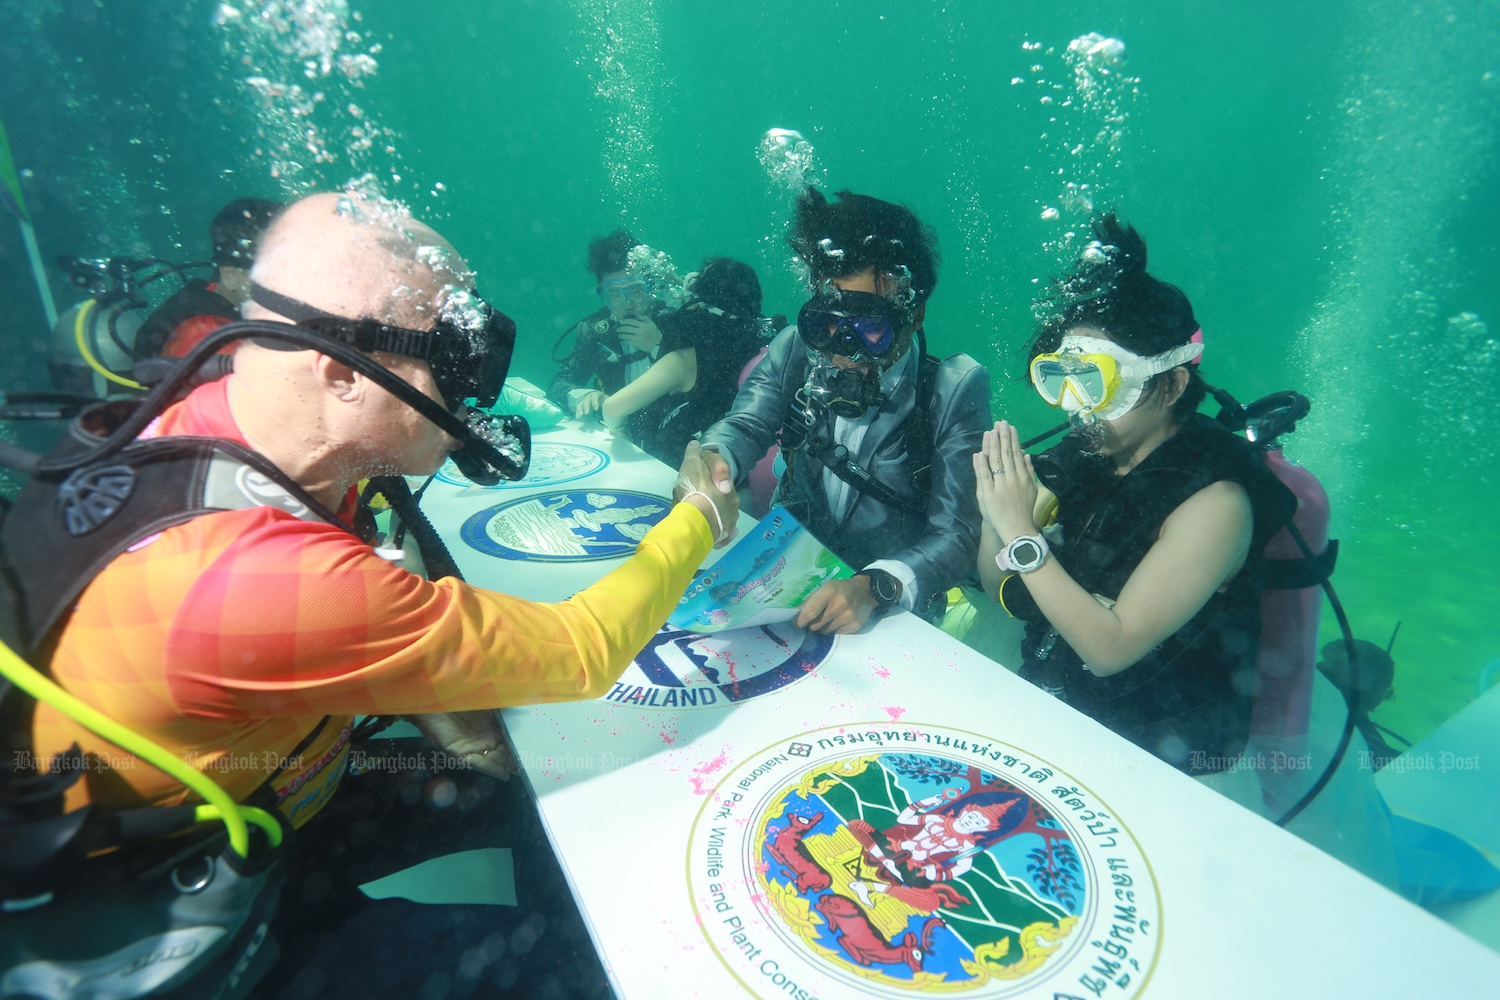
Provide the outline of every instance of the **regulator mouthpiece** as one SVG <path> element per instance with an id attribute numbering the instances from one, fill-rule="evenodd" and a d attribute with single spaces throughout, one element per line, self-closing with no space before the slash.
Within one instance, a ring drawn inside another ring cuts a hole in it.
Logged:
<path id="1" fill-rule="evenodd" d="M 503 480 L 515 481 L 524 477 L 529 467 L 531 439 L 530 427 L 525 418 L 517 415 L 495 415 L 474 410 L 466 421 L 466 439 L 463 446 L 450 455 L 456 467 L 470 481 L 481 486 L 493 486 Z"/>

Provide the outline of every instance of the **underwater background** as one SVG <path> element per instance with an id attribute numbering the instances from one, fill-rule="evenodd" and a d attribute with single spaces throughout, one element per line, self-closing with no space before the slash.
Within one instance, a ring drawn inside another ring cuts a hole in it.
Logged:
<path id="1" fill-rule="evenodd" d="M 521 324 L 514 373 L 545 384 L 554 340 L 598 305 L 584 259 L 587 240 L 621 224 L 687 272 L 712 253 L 753 262 L 766 288 L 766 312 L 794 314 L 802 299 L 781 228 L 801 183 L 905 202 L 938 232 L 945 259 L 926 325 L 934 353 L 966 352 L 992 367 L 995 412 L 1033 433 L 1054 424 L 1021 372 L 1034 295 L 1083 248 L 1093 212 L 1114 207 L 1148 239 L 1152 272 L 1187 291 L 1205 331 L 1204 377 L 1244 400 L 1296 388 L 1314 405 L 1285 448 L 1328 488 L 1341 554 L 1334 580 L 1358 636 L 1384 646 L 1397 625 L 1395 696 L 1373 718 L 1416 741 L 1475 697 L 1483 668 L 1500 660 L 1500 525 L 1495 517 L 1500 425 L 1500 157 L 1500 4 L 1492 0 L 1275 0 L 1249 5 L 1180 0 L 900 2 L 777 0 L 728 4 L 667 0 L 496 0 L 415 4 L 393 0 L 184 0 L 0 0 L 0 116 L 59 310 L 83 297 L 52 264 L 60 254 L 206 260 L 208 218 L 234 196 L 290 197 L 351 184 L 403 201 L 451 240 L 477 272 L 480 290 Z M 16 219 L 0 211 L 0 390 L 47 389 L 48 331 Z"/>

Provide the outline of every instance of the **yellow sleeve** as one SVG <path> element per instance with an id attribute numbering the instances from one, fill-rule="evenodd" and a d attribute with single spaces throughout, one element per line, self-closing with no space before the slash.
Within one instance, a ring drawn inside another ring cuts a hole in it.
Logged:
<path id="1" fill-rule="evenodd" d="M 665 621 L 713 545 L 712 533 L 703 514 L 690 504 L 680 503 L 644 537 L 631 559 L 567 601 L 555 604 L 537 603 L 451 579 L 429 582 L 408 575 L 407 593 L 395 593 L 381 614 L 385 624 L 371 633 L 363 668 L 279 694 L 283 700 L 306 701 L 304 710 L 400 714 L 503 707 L 542 702 L 591 699 L 603 695 Z"/>
<path id="2" fill-rule="evenodd" d="M 592 699 L 603 695 L 666 620 L 714 544 L 712 533 L 703 514 L 690 504 L 680 503 L 642 540 L 634 556 L 593 585 L 558 605 L 529 605 L 544 610 L 564 630 L 567 640 L 553 646 L 550 623 L 543 622 L 547 635 L 532 634 L 538 645 L 534 654 L 516 657 L 506 677 L 496 678 L 505 705 L 547 701 Z M 516 608 L 510 608 L 510 624 L 521 625 Z M 482 591 L 489 598 L 504 596 Z"/>

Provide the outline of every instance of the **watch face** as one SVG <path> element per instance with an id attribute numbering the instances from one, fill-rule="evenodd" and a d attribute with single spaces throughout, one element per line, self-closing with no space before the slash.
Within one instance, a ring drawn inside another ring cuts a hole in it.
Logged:
<path id="1" fill-rule="evenodd" d="M 872 571 L 867 574 L 869 579 L 872 596 L 881 605 L 895 604 L 899 597 L 898 583 L 894 577 L 882 571 Z"/>
<path id="2" fill-rule="evenodd" d="M 1001 567 L 1025 573 L 1037 569 L 1046 558 L 1045 542 L 1029 536 L 1022 536 L 1012 540 L 1000 557 L 1006 564 Z"/>

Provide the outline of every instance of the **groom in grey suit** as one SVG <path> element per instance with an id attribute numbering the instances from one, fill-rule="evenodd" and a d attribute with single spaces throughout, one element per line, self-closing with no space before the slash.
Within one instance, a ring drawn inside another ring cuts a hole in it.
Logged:
<path id="1" fill-rule="evenodd" d="M 816 632 L 855 633 L 871 618 L 901 607 L 935 621 L 946 608 L 946 591 L 971 573 L 980 536 L 972 458 L 991 423 L 987 370 L 966 354 L 941 361 L 927 354 L 923 325 L 927 300 L 936 284 L 938 256 L 934 234 L 906 207 L 845 191 L 832 204 L 811 187 L 798 198 L 790 243 L 807 267 L 811 295 L 794 325 L 781 332 L 740 390 L 731 412 L 701 435 L 705 459 L 721 489 L 728 489 L 778 440 L 787 466 L 774 497 L 857 572 L 853 578 L 826 583 L 803 604 L 796 623 Z"/>

